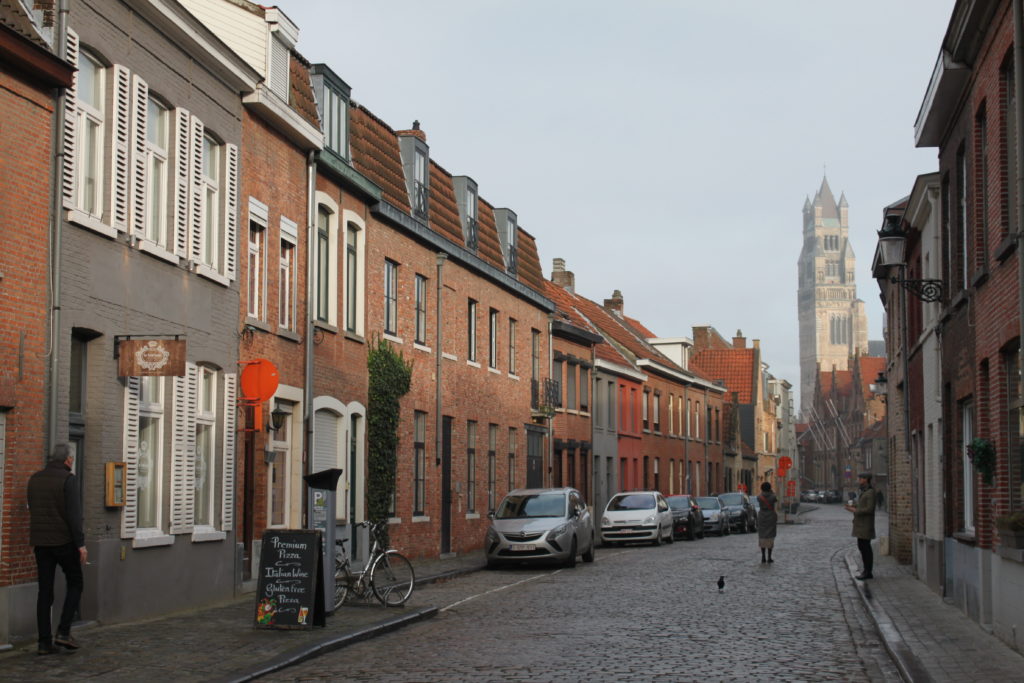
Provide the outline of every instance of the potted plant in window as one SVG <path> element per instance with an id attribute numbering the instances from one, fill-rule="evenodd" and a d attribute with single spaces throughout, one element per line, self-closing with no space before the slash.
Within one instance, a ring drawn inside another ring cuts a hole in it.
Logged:
<path id="1" fill-rule="evenodd" d="M 1005 547 L 1009 548 L 1024 549 L 1024 510 L 1017 510 L 1009 514 L 996 517 L 995 522 L 999 535 L 1001 544 Z"/>
<path id="2" fill-rule="evenodd" d="M 991 486 L 994 480 L 996 464 L 996 453 L 994 445 L 987 439 L 975 437 L 967 447 L 968 454 L 975 468 L 982 477 L 983 481 L 986 485 Z"/>

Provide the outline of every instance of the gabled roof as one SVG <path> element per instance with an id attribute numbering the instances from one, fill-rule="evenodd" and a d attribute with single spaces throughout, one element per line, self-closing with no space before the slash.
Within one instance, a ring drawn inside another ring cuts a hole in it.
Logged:
<path id="1" fill-rule="evenodd" d="M 874 383 L 879 374 L 885 370 L 886 360 L 884 357 L 860 356 L 858 360 L 860 367 L 860 378 L 865 399 L 869 399 L 874 395 L 869 386 Z"/>
<path id="2" fill-rule="evenodd" d="M 412 214 L 401 157 L 398 133 L 362 105 L 352 107 L 350 114 L 350 144 L 353 167 L 382 189 L 382 200 L 406 214 Z M 428 229 L 460 246 L 466 247 L 452 174 L 431 158 L 430 165 L 428 212 Z M 505 273 L 505 263 L 500 249 L 493 205 L 480 196 L 478 207 L 478 241 L 476 254 L 479 259 Z M 545 287 L 535 241 L 532 235 L 519 227 L 517 234 L 517 272 L 512 277 L 536 292 L 542 293 Z M 418 137 L 425 140 L 425 134 L 418 130 L 409 132 L 419 133 Z"/>
<path id="3" fill-rule="evenodd" d="M 638 320 L 627 316 L 623 316 L 626 322 L 637 331 L 646 339 L 656 338 L 657 336 L 652 332 Z"/>
<path id="4" fill-rule="evenodd" d="M 853 373 L 849 370 L 829 370 L 820 372 L 820 380 L 822 396 L 827 397 L 831 395 L 833 391 L 839 396 L 849 396 L 853 387 Z"/>
<path id="5" fill-rule="evenodd" d="M 318 129 L 322 129 L 317 108 L 316 100 L 313 91 L 310 70 L 310 64 L 300 55 L 293 51 L 290 56 L 290 76 L 289 80 L 290 94 L 289 106 L 304 119 Z"/>
<path id="6" fill-rule="evenodd" d="M 736 393 L 739 404 L 754 404 L 754 383 L 756 368 L 756 348 L 741 348 L 739 349 L 709 349 L 697 352 L 690 359 L 691 368 L 695 367 L 713 381 L 721 381 L 725 384 L 728 394 Z"/>

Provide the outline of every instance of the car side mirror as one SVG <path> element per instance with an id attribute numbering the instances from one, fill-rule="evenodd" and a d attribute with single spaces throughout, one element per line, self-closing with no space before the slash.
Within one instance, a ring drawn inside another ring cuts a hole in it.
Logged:
<path id="1" fill-rule="evenodd" d="M 494 512 L 488 512 L 487 514 L 487 518 L 490 520 L 494 520 L 495 519 L 495 515 Z"/>

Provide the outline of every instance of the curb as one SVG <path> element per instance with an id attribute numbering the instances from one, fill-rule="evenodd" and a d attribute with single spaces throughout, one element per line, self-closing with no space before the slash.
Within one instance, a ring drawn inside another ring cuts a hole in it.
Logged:
<path id="1" fill-rule="evenodd" d="M 332 636 L 316 642 L 294 648 L 248 669 L 236 672 L 213 680 L 219 683 L 242 683 L 286 668 L 355 643 L 375 637 L 436 616 L 439 612 L 438 607 L 423 607 L 411 613 L 401 615 L 344 635 Z M 482 564 L 454 569 L 416 578 L 414 585 L 418 586 L 440 582 L 482 570 L 486 566 Z"/>
<path id="2" fill-rule="evenodd" d="M 287 651 L 249 669 L 214 679 L 218 683 L 239 683 L 252 680 L 352 644 L 378 636 L 435 616 L 439 613 L 438 608 L 433 606 L 423 608 L 353 632 L 327 638 L 318 642 L 303 646 Z"/>
<path id="3" fill-rule="evenodd" d="M 874 599 L 868 581 L 857 581 L 854 577 L 858 570 L 854 560 L 848 554 L 843 558 L 850 573 L 850 577 L 867 611 L 874 622 L 883 644 L 896 666 L 903 680 L 909 683 L 930 683 L 934 680 L 919 659 L 907 644 L 887 613 Z"/>

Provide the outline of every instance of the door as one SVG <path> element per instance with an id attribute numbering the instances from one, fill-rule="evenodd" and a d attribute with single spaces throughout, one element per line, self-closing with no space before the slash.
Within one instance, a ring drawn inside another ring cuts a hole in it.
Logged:
<path id="1" fill-rule="evenodd" d="M 451 457 L 452 435 L 452 424 L 453 418 L 449 416 L 444 416 L 442 428 L 442 470 L 441 493 L 441 553 L 443 554 L 451 552 L 451 500 L 452 468 Z"/>
<path id="2" fill-rule="evenodd" d="M 526 484 L 527 488 L 539 488 L 544 486 L 543 481 L 542 453 L 543 447 L 543 433 L 529 429 L 527 431 L 527 480 Z"/>

